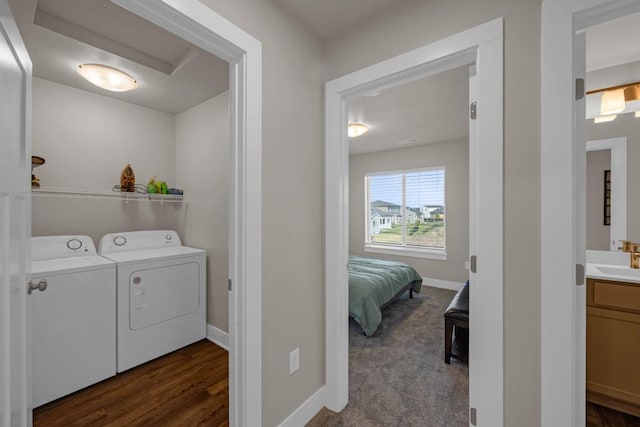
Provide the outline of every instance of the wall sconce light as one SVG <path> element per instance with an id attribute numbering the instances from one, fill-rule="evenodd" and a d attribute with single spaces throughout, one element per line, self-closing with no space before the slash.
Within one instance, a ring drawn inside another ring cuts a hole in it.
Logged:
<path id="1" fill-rule="evenodd" d="M 614 115 L 604 115 L 598 116 L 593 119 L 595 124 L 609 122 L 615 120 L 617 116 L 618 115 L 612 114 Z"/>
<path id="2" fill-rule="evenodd" d="M 348 136 L 354 138 L 352 137 L 357 137 L 362 135 L 368 131 L 369 130 L 367 125 L 359 123 L 349 123 L 348 128 Z"/>
<path id="3" fill-rule="evenodd" d="M 623 88 L 619 88 L 621 89 L 617 89 L 606 91 L 602 94 L 601 103 L 601 107 L 600 112 L 601 116 L 605 116 L 619 113 L 625 110 L 625 92 Z"/>
<path id="4" fill-rule="evenodd" d="M 640 100 L 640 82 L 631 83 L 617 86 L 588 91 L 587 95 L 598 93 L 602 93 L 600 108 L 600 116 L 608 116 L 617 114 L 625 111 L 628 102 Z M 610 121 L 614 119 L 615 117 L 608 120 L 602 120 L 598 122 Z M 632 111 L 638 107 L 636 106 L 632 106 Z"/>
<path id="5" fill-rule="evenodd" d="M 84 65 L 79 65 L 77 70 L 79 74 L 91 83 L 97 86 L 110 91 L 121 92 L 132 90 L 138 87 L 137 81 L 129 75 L 118 69 L 104 65 L 98 64 L 82 64 Z"/>

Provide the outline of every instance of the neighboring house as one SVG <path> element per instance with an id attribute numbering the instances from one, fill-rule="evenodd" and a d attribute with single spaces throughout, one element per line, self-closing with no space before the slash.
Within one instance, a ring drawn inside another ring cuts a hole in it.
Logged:
<path id="1" fill-rule="evenodd" d="M 415 208 L 407 207 L 405 211 L 405 213 L 407 220 L 407 224 L 411 223 L 412 224 L 416 222 L 416 221 L 421 222 L 422 220 L 422 214 L 419 208 Z"/>
<path id="2" fill-rule="evenodd" d="M 390 229 L 392 226 L 392 220 L 393 216 L 377 208 L 373 208 L 371 211 L 370 220 L 370 225 L 369 229 L 370 235 L 375 235 L 379 234 L 382 230 L 386 229 Z"/>
<path id="3" fill-rule="evenodd" d="M 380 214 L 385 216 L 391 219 L 391 225 L 398 225 L 402 223 L 401 209 L 401 205 L 396 204 L 389 202 L 378 200 L 371 203 L 371 210 L 377 210 Z"/>
<path id="4" fill-rule="evenodd" d="M 444 210 L 443 206 L 439 205 L 423 205 L 420 209 L 424 220 L 429 220 L 444 219 Z M 437 218 L 439 214 L 440 218 Z"/>

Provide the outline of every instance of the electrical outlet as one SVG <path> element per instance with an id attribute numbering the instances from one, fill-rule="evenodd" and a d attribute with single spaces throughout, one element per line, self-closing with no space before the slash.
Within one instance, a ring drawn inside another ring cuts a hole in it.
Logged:
<path id="1" fill-rule="evenodd" d="M 464 264 L 464 266 L 465 270 L 469 270 L 469 261 L 465 261 Z"/>
<path id="2" fill-rule="evenodd" d="M 296 372 L 299 368 L 300 363 L 299 354 L 299 348 L 296 348 L 290 352 L 289 355 L 289 369 L 290 375 L 291 375 Z"/>

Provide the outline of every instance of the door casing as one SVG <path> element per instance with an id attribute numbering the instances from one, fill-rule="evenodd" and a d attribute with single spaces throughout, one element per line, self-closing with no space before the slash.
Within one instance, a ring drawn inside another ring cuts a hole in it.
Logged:
<path id="1" fill-rule="evenodd" d="M 473 28 L 328 82 L 325 89 L 325 210 L 326 344 L 326 383 L 325 406 L 332 411 L 341 411 L 348 402 L 348 277 L 347 273 L 348 245 L 348 173 L 347 100 L 374 90 L 381 90 L 461 66 L 475 64 L 478 95 L 477 150 L 470 151 L 470 162 L 476 162 L 475 177 L 469 177 L 475 188 L 470 188 L 470 194 L 476 194 L 476 227 L 470 228 L 470 244 L 475 242 L 476 247 L 469 247 L 470 254 L 478 257 L 478 273 L 470 272 L 470 280 L 480 292 L 472 292 L 470 299 L 470 322 L 473 330 L 470 334 L 470 406 L 477 409 L 477 425 L 501 427 L 503 423 L 503 145 L 503 19 L 499 18 Z"/>

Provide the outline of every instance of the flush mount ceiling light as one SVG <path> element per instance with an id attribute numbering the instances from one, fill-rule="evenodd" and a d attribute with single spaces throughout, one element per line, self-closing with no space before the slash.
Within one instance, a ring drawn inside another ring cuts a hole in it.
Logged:
<path id="1" fill-rule="evenodd" d="M 119 92 L 129 91 L 138 87 L 137 81 L 129 75 L 115 68 L 99 64 L 82 64 L 84 65 L 79 65 L 77 70 L 79 74 L 91 83 L 97 86 L 110 91 Z"/>
<path id="2" fill-rule="evenodd" d="M 594 123 L 603 123 L 612 121 L 618 116 L 614 114 L 615 115 L 608 115 L 598 116 L 594 118 Z"/>
<path id="3" fill-rule="evenodd" d="M 349 123 L 348 128 L 348 136 L 354 138 L 352 137 L 357 137 L 362 135 L 368 131 L 370 129 L 365 124 L 357 123 Z"/>

